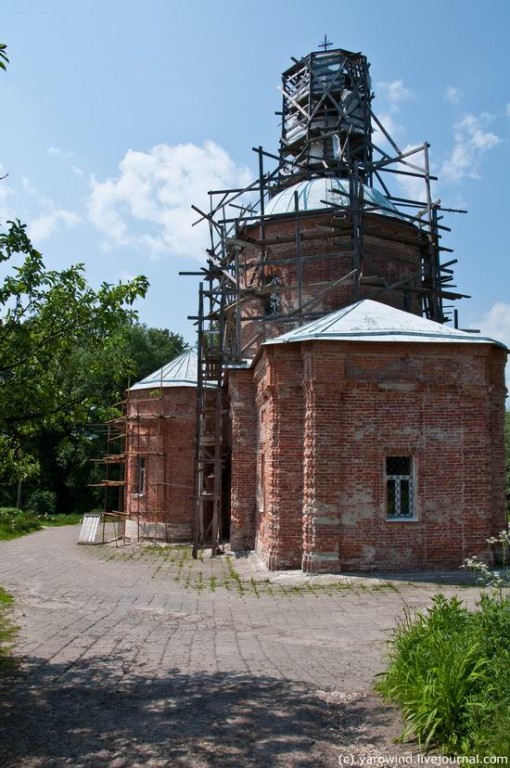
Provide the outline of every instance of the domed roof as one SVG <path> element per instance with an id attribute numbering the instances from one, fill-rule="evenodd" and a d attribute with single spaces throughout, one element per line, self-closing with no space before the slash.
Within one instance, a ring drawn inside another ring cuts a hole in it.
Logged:
<path id="1" fill-rule="evenodd" d="M 323 341 L 386 342 L 455 343 L 490 344 L 505 349 L 505 345 L 488 337 L 484 337 L 476 333 L 459 330 L 370 299 L 364 299 L 265 342 L 265 345 L 271 345 L 316 340 Z"/>
<path id="2" fill-rule="evenodd" d="M 349 206 L 349 184 L 348 180 L 331 177 L 320 177 L 300 182 L 283 190 L 269 200 L 265 207 L 265 215 L 272 215 L 296 212 L 296 192 L 299 211 L 309 211 L 327 208 L 331 204 L 343 206 Z M 365 206 L 370 212 L 393 217 L 400 217 L 400 213 L 394 204 L 379 191 L 367 185 L 363 185 Z"/>
<path id="3" fill-rule="evenodd" d="M 191 350 L 182 354 L 158 370 L 143 379 L 131 387 L 129 391 L 148 389 L 152 389 L 160 387 L 196 387 L 198 375 L 198 359 L 195 351 Z"/>

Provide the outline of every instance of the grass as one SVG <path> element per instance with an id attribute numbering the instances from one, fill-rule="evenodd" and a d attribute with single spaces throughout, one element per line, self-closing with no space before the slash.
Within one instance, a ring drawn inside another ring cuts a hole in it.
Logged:
<path id="1" fill-rule="evenodd" d="M 195 590 L 199 593 L 216 593 L 222 589 L 243 597 L 253 596 L 257 598 L 266 595 L 276 599 L 283 598 L 288 599 L 301 598 L 308 594 L 312 594 L 318 598 L 322 596 L 334 597 L 340 593 L 367 591 L 391 590 L 398 591 L 397 587 L 389 583 L 376 584 L 369 586 L 338 581 L 325 584 L 304 582 L 298 584 L 273 582 L 267 578 L 258 578 L 252 575 L 243 577 L 236 568 L 236 558 L 229 555 L 222 557 L 212 558 L 200 551 L 196 560 L 192 558 L 192 546 L 185 544 L 161 544 L 147 543 L 140 545 L 97 548 L 89 554 L 104 560 L 145 561 L 150 567 L 150 579 L 162 578 L 171 580 L 187 589 Z"/>
<path id="2" fill-rule="evenodd" d="M 401 709 L 406 725 L 403 738 L 414 734 L 423 749 L 437 748 L 447 755 L 510 756 L 510 600 L 484 594 L 476 611 L 469 611 L 457 597 L 447 600 L 442 594 L 434 597 L 432 607 L 425 612 L 412 615 L 408 609 L 390 641 L 389 665 L 376 687 L 383 696 Z"/>
<path id="3" fill-rule="evenodd" d="M 14 668 L 16 663 L 12 656 L 12 642 L 15 636 L 17 629 L 12 623 L 8 616 L 9 609 L 13 602 L 13 598 L 4 589 L 0 587 L 0 675 Z"/>
<path id="4" fill-rule="evenodd" d="M 39 517 L 40 521 L 44 527 L 56 527 L 68 525 L 75 525 L 81 523 L 83 515 L 79 513 L 72 513 L 68 514 L 58 514 Z"/>
<path id="5" fill-rule="evenodd" d="M 9 540 L 20 537 L 39 530 L 43 527 L 53 527 L 67 525 L 74 525 L 81 522 L 82 515 L 78 514 L 66 514 L 38 516 L 31 512 L 23 511 L 13 507 L 2 507 L 0 510 L 0 541 Z"/>
<path id="6" fill-rule="evenodd" d="M 16 508 L 4 507 L 0 509 L 0 541 L 13 539 L 41 529 L 41 524 L 39 519 L 34 515 L 30 513 L 26 513 Z"/>

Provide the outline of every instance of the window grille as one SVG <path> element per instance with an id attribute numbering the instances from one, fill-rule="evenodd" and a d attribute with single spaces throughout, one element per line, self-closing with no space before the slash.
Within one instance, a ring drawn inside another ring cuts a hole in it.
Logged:
<path id="1" fill-rule="evenodd" d="M 391 456 L 386 458 L 386 489 L 387 515 L 389 519 L 413 519 L 415 516 L 415 511 L 414 486 L 412 468 L 412 458 L 408 456 Z"/>

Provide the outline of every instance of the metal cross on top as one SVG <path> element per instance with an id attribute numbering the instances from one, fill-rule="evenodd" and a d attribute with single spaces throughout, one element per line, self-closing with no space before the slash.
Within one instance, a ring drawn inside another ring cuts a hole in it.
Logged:
<path id="1" fill-rule="evenodd" d="M 326 34 L 324 36 L 324 41 L 317 47 L 322 48 L 326 51 L 329 48 L 327 47 L 332 47 L 333 43 L 329 41 Z"/>

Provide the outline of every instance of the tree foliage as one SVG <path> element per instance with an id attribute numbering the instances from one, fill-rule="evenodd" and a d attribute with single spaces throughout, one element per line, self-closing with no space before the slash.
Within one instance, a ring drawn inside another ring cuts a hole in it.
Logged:
<path id="1" fill-rule="evenodd" d="M 149 283 L 142 275 L 129 282 L 112 285 L 104 283 L 95 291 L 86 281 L 82 264 L 59 271 L 46 269 L 40 252 L 35 250 L 21 222 L 10 222 L 9 231 L 0 234 L 0 269 L 3 265 L 4 278 L 0 281 L 0 476 L 5 480 L 26 477 L 37 470 L 38 462 L 33 447 L 42 430 L 73 429 L 74 425 L 105 418 L 104 397 L 112 383 L 119 386 L 133 370 L 133 363 L 125 354 L 120 341 L 126 337 L 135 313 L 132 307 L 134 300 L 145 295 Z"/>
<path id="2" fill-rule="evenodd" d="M 124 361 L 129 361 L 125 376 L 119 381 L 112 371 L 106 370 L 100 375 L 92 376 L 90 366 L 80 357 L 73 367 L 73 380 L 85 387 L 95 389 L 100 403 L 97 408 L 88 418 L 69 424 L 46 427 L 40 430 L 35 438 L 33 453 L 38 456 L 39 469 L 38 476 L 26 485 L 24 496 L 30 507 L 40 496 L 40 489 L 51 489 L 55 497 L 55 506 L 52 512 L 84 512 L 102 504 L 101 489 L 89 488 L 89 484 L 100 481 L 103 477 L 104 467 L 93 461 L 106 453 L 113 453 L 115 447 L 106 443 L 107 434 L 105 426 L 101 422 L 107 418 L 120 415 L 120 410 L 116 405 L 129 384 L 139 380 L 168 362 L 185 350 L 186 346 L 182 337 L 165 329 L 157 329 L 130 322 L 117 339 L 117 352 Z M 8 499 L 13 499 L 13 488 Z"/>
<path id="3" fill-rule="evenodd" d="M 165 329 L 151 328 L 144 324 L 132 324 L 127 333 L 127 355 L 133 359 L 134 367 L 132 381 L 138 381 L 166 364 L 186 350 L 187 346 L 182 336 Z"/>

